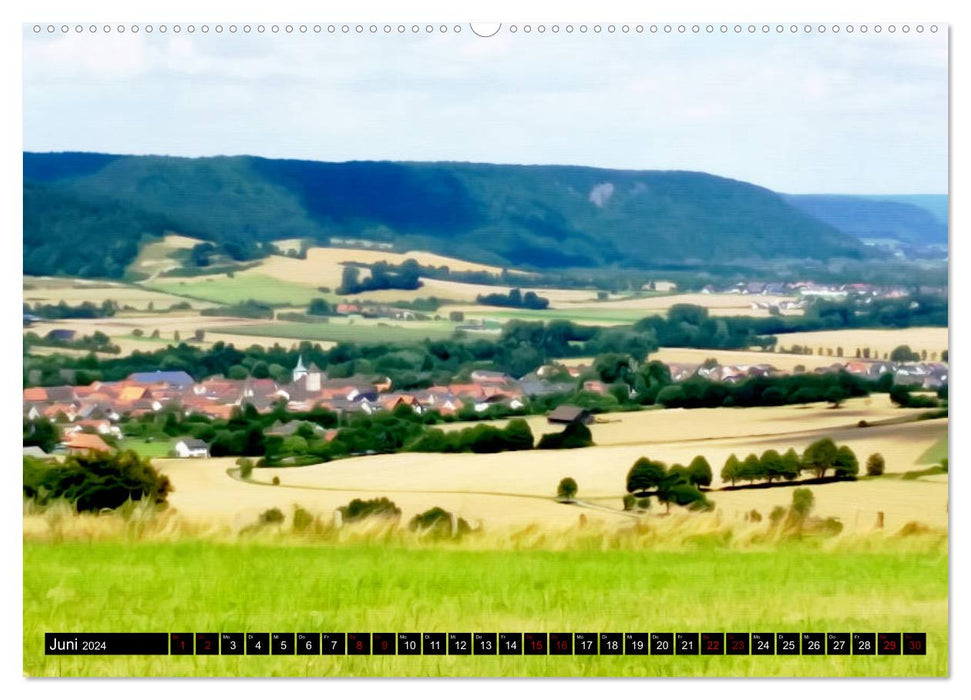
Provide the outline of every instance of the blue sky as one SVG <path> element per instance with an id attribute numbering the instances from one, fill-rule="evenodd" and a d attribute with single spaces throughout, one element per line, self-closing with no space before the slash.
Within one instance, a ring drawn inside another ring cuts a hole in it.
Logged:
<path id="1" fill-rule="evenodd" d="M 24 150 L 71 150 L 182 155 L 240 154 L 336 161 L 359 159 L 432 160 L 575 164 L 617 168 L 699 170 L 752 182 L 783 192 L 940 193 L 947 192 L 947 33 L 749 35 L 517 33 L 482 39 L 465 30 L 457 35 L 253 34 L 99 34 L 35 35 L 27 26 L 24 37 Z"/>

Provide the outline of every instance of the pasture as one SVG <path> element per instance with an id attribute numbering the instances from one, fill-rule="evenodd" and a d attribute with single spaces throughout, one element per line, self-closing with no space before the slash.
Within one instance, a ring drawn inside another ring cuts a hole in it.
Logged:
<path id="1" fill-rule="evenodd" d="M 176 277 L 159 277 L 149 282 L 144 283 L 147 287 L 171 294 L 181 295 L 191 299 L 208 301 L 220 304 L 234 304 L 253 299 L 268 304 L 277 305 L 306 306 L 314 298 L 326 296 L 312 286 L 260 273 L 258 267 L 236 273 L 231 277 L 225 274 L 217 275 L 180 278 Z"/>

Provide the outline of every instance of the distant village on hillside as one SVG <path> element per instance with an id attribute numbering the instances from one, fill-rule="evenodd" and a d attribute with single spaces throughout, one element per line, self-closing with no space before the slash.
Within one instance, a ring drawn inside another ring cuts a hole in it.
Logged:
<path id="1" fill-rule="evenodd" d="M 599 379 L 581 379 L 590 375 L 590 366 L 547 364 L 518 379 L 497 371 L 473 370 L 467 381 L 409 391 L 397 391 L 388 377 L 364 377 L 331 378 L 312 362 L 306 366 L 301 356 L 293 370 L 290 383 L 280 383 L 272 379 L 231 379 L 217 376 L 198 381 L 184 371 L 135 372 L 122 381 L 28 388 L 23 390 L 23 415 L 26 420 L 45 418 L 60 425 L 63 448 L 70 453 L 111 450 L 99 436 L 123 437 L 120 421 L 176 408 L 187 416 L 198 415 L 213 419 L 228 419 L 245 404 L 264 414 L 283 404 L 291 413 L 323 408 L 339 414 L 371 414 L 408 405 L 417 415 L 432 409 L 447 417 L 468 409 L 481 414 L 497 404 L 514 411 L 524 408 L 532 398 L 581 390 L 606 397 L 611 388 Z M 900 362 L 856 359 L 813 369 L 816 374 L 844 372 L 872 380 L 892 373 L 895 384 L 918 389 L 936 389 L 948 383 L 948 364 L 943 362 Z M 679 383 L 697 376 L 715 382 L 736 383 L 755 377 L 776 377 L 788 374 L 767 363 L 723 365 L 711 360 L 701 363 L 668 363 L 672 380 Z M 196 440 L 181 440 L 174 448 L 178 457 L 209 456 L 206 443 Z M 288 435 L 299 423 L 272 426 L 266 434 Z M 550 414 L 551 422 L 559 422 L 556 415 Z"/>

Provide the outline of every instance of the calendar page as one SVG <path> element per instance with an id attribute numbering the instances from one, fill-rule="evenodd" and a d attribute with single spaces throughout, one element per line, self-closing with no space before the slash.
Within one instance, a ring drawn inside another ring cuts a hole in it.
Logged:
<path id="1" fill-rule="evenodd" d="M 931 22 L 434 22 L 387 22 L 29 22 L 23 26 L 23 674 L 32 677 L 575 677 L 939 677 L 948 676 L 949 26 Z"/>

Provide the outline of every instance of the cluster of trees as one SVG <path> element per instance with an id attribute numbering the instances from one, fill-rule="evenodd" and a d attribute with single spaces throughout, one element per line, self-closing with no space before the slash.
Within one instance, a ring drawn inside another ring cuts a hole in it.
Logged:
<path id="1" fill-rule="evenodd" d="M 936 398 L 925 393 L 912 393 L 910 387 L 899 385 L 895 385 L 889 390 L 890 400 L 896 405 L 903 408 L 938 408 L 942 403 Z M 947 399 L 947 390 L 946 385 L 938 391 L 939 398 Z"/>
<path id="2" fill-rule="evenodd" d="M 56 304 L 46 304 L 38 302 L 32 305 L 28 303 L 23 303 L 23 312 L 32 314 L 45 319 L 55 320 L 68 319 L 86 319 L 112 317 L 118 312 L 119 306 L 117 302 L 105 299 L 101 304 L 96 304 L 90 301 L 85 301 L 73 306 L 62 300 Z"/>
<path id="3" fill-rule="evenodd" d="M 766 481 L 771 484 L 774 480 L 793 481 L 805 471 L 811 472 L 815 478 L 825 478 L 827 471 L 832 470 L 837 478 L 854 478 L 859 472 L 859 461 L 850 446 L 837 446 L 833 440 L 827 437 L 817 440 L 807 447 L 801 456 L 792 447 L 781 455 L 777 450 L 771 449 L 764 451 L 761 456 L 751 453 L 742 461 L 734 453 L 727 459 L 721 473 L 722 480 L 730 482 L 733 487 L 737 481 Z M 882 460 L 879 472 L 882 472 Z"/>
<path id="4" fill-rule="evenodd" d="M 416 515 L 409 521 L 408 526 L 411 530 L 419 533 L 424 536 L 434 538 L 441 538 L 460 537 L 471 532 L 471 527 L 467 521 L 440 507 L 434 507 L 424 512 Z M 453 530 L 453 520 L 455 524 Z"/>
<path id="5" fill-rule="evenodd" d="M 663 462 L 642 457 L 633 464 L 627 475 L 626 489 L 631 496 L 641 499 L 642 503 L 648 503 L 644 499 L 654 496 L 669 509 L 671 503 L 696 509 L 706 509 L 711 506 L 699 488 L 710 486 L 713 477 L 710 465 L 704 457 L 699 455 L 695 457 L 687 467 L 677 464 L 669 466 Z"/>
<path id="6" fill-rule="evenodd" d="M 23 495 L 43 506 L 59 499 L 70 503 L 80 512 L 87 511 L 96 513 L 106 508 L 115 509 L 130 501 L 145 501 L 157 505 L 164 504 L 171 489 L 168 477 L 157 472 L 148 459 L 143 458 L 133 451 L 128 450 L 109 454 L 97 454 L 89 456 L 68 456 L 60 464 L 25 456 L 23 460 Z"/>
<path id="7" fill-rule="evenodd" d="M 636 331 L 652 333 L 656 342 L 661 346 L 674 347 L 719 348 L 747 348 L 751 346 L 770 347 L 777 341 L 771 334 L 779 324 L 765 324 L 766 319 L 757 319 L 746 317 L 727 317 L 711 318 L 706 307 L 688 304 L 677 304 L 670 308 L 667 316 L 651 316 L 636 322 L 633 327 Z"/>
<path id="8" fill-rule="evenodd" d="M 533 449 L 534 437 L 526 421 L 522 419 L 513 419 L 503 428 L 483 424 L 448 432 L 437 429 L 426 430 L 416 441 L 408 446 L 407 450 L 417 452 L 435 452 L 456 453 L 460 452 L 491 453 Z"/>
<path id="9" fill-rule="evenodd" d="M 572 449 L 593 446 L 593 441 L 591 432 L 587 426 L 579 422 L 568 424 L 561 432 L 542 434 L 536 449 Z"/>
<path id="10" fill-rule="evenodd" d="M 672 306 L 667 315 L 647 317 L 635 323 L 633 329 L 640 332 L 650 332 L 658 346 L 674 347 L 719 348 L 729 349 L 756 346 L 767 348 L 777 345 L 777 334 L 819 330 L 876 327 L 947 326 L 947 298 L 942 296 L 916 295 L 904 299 L 874 300 L 867 304 L 855 299 L 842 302 L 818 300 L 811 305 L 803 316 L 758 318 L 746 317 L 710 317 L 707 309 L 698 305 L 680 304 Z"/>
<path id="11" fill-rule="evenodd" d="M 382 517 L 396 519 L 400 517 L 402 511 L 392 501 L 385 497 L 374 499 L 354 499 L 338 509 L 344 523 L 359 521 L 369 517 Z"/>
<path id="12" fill-rule="evenodd" d="M 833 373 L 816 374 L 801 374 L 778 377 L 756 377 L 733 384 L 710 381 L 701 377 L 695 377 L 679 383 L 664 386 L 655 396 L 655 402 L 670 408 L 677 408 L 773 406 L 821 402 L 826 401 L 837 407 L 848 398 L 866 396 L 872 391 L 890 391 L 893 379 L 889 373 L 876 382 L 841 371 Z"/>
<path id="13" fill-rule="evenodd" d="M 33 346 L 55 347 L 113 354 L 119 354 L 121 349 L 118 345 L 111 343 L 109 336 L 97 330 L 91 336 L 87 335 L 69 340 L 57 337 L 56 331 L 51 331 L 42 337 L 33 332 L 24 333 L 23 342 L 25 350 Z"/>
<path id="14" fill-rule="evenodd" d="M 533 291 L 527 291 L 524 295 L 519 288 L 513 288 L 508 294 L 498 293 L 493 293 L 476 296 L 478 304 L 515 308 L 540 310 L 548 308 L 549 304 L 549 299 L 538 295 Z"/>
<path id="15" fill-rule="evenodd" d="M 405 265 L 394 268 L 386 262 L 377 262 L 370 266 L 370 276 L 362 280 L 360 276 L 360 269 L 352 265 L 344 266 L 341 285 L 337 288 L 336 293 L 342 295 L 356 294 L 371 291 L 392 289 L 407 290 L 415 290 L 422 286 L 418 271 Z"/>
<path id="16" fill-rule="evenodd" d="M 316 298 L 311 300 L 306 311 L 307 315 L 321 317 L 335 315 L 335 309 L 333 305 L 325 299 L 321 298 Z"/>
<path id="17" fill-rule="evenodd" d="M 48 453 L 54 450 L 60 441 L 61 434 L 57 424 L 43 416 L 35 420 L 23 419 L 23 446 L 36 446 Z"/>
<path id="18" fill-rule="evenodd" d="M 272 306 L 250 299 L 240 303 L 203 309 L 199 313 L 204 316 L 230 316 L 255 319 L 271 319 L 275 316 Z"/>

